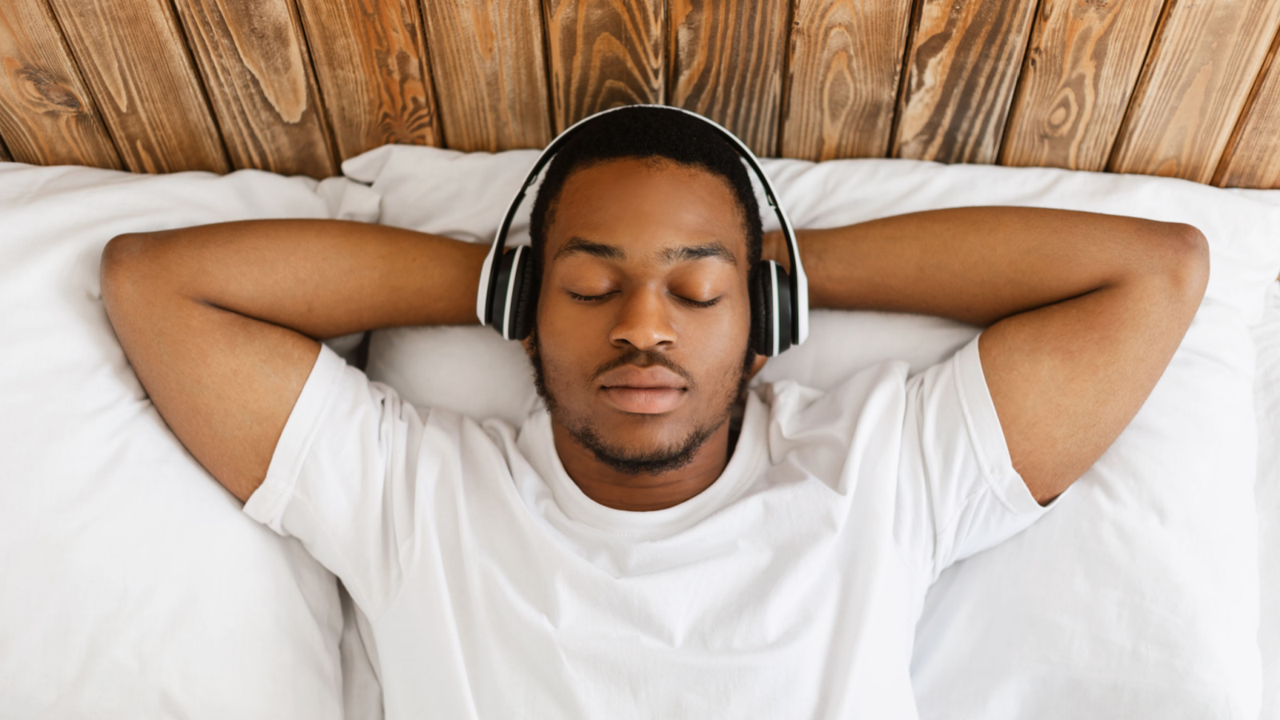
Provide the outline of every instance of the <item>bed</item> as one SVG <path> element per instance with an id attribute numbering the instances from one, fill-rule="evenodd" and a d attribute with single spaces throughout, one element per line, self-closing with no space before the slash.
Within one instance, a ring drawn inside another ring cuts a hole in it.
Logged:
<path id="1" fill-rule="evenodd" d="M 721 121 L 759 153 L 797 225 L 818 227 L 930 207 L 999 203 L 1087 209 L 1193 222 L 1209 235 L 1214 268 L 1205 305 L 1166 377 L 1139 418 L 1043 527 L 954 567 L 937 580 L 918 626 L 913 676 L 923 718 L 1280 717 L 1280 237 L 1280 2 L 986 0 L 778 3 L 350 0 L 11 0 L 0 13 L 0 294 L 0 508 L 0 717 L 380 717 L 377 659 L 362 642 L 361 616 L 333 577 L 297 546 L 255 525 L 169 434 L 119 351 L 98 299 L 97 264 L 103 243 L 120 232 L 256 217 L 342 217 L 484 241 L 536 149 L 573 121 L 613 104 L 662 101 Z M 333 346 L 417 403 L 516 418 L 534 402 L 521 356 L 480 328 L 413 328 L 337 340 Z M 815 316 L 814 342 L 767 365 L 764 380 L 800 379 L 819 388 L 888 356 L 924 367 L 953 351 L 977 330 L 924 318 L 852 313 Z M 476 385 L 477 362 L 491 385 Z"/>

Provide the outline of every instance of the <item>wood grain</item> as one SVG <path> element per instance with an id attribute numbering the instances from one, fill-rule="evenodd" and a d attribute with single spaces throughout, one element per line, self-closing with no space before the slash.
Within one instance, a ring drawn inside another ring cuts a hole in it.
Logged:
<path id="1" fill-rule="evenodd" d="M 1280 3 L 1275 0 L 1202 0 L 1198 2 L 1175 2 L 1166 7 L 1107 168 L 1113 171 L 1178 177 L 1203 182 L 1210 181 L 1280 22 Z"/>
<path id="2" fill-rule="evenodd" d="M 792 30 L 787 97 L 784 102 L 781 155 L 817 161 L 853 157 L 884 157 L 888 150 L 911 9 L 911 0 L 796 0 Z"/>
<path id="3" fill-rule="evenodd" d="M 231 168 L 206 99 L 186 48 L 182 32 L 167 0 L 132 0 L 123 3 L 106 0 L 52 0 L 51 4 L 84 77 L 127 168 L 136 172 L 158 173 L 191 170 L 226 172 Z"/>
<path id="4" fill-rule="evenodd" d="M 119 169 L 123 167 L 118 155 L 45 0 L 5 0 L 0 6 L 0 133 L 14 159 L 20 162 L 48 165 L 71 164 Z"/>
<path id="5" fill-rule="evenodd" d="M 1220 187 L 1280 188 L 1280 31 L 1278 31 L 1265 62 L 1217 169 L 1213 182 Z"/>
<path id="6" fill-rule="evenodd" d="M 427 70 L 419 8 L 414 0 L 298 0 L 319 87 L 324 98 L 339 158 L 343 160 L 386 143 L 439 145 L 435 100 Z"/>
<path id="7" fill-rule="evenodd" d="M 788 5 L 786 0 L 670 0 L 670 81 L 669 104 L 695 111 L 720 123 L 736 134 L 758 155 L 776 155 L 778 148 L 778 134 L 785 52 L 788 46 Z"/>
<path id="8" fill-rule="evenodd" d="M 1126 2 L 1087 0 L 1041 0 L 1004 137 L 1000 160 L 1003 165 L 1048 166 L 1097 171 L 1105 167 L 1165 0 L 1130 0 Z"/>
<path id="9" fill-rule="evenodd" d="M 292 0 L 174 0 L 193 54 L 210 97 L 232 164 L 238 168 L 257 168 L 288 175 L 303 174 L 322 179 L 337 172 L 307 48 Z"/>
<path id="10" fill-rule="evenodd" d="M 1035 0 L 921 0 L 911 38 L 892 148 L 892 156 L 948 162 L 990 163 L 995 162 L 1027 41 Z"/>
<path id="11" fill-rule="evenodd" d="M 553 117 L 557 133 L 578 120 L 600 110 L 621 105 L 662 102 L 664 94 L 664 40 L 665 6 L 661 0 L 547 0 L 544 4 Z"/>
<path id="12" fill-rule="evenodd" d="M 496 151 L 514 148 L 542 147 L 552 139 L 541 16 L 538 0 L 469 0 L 465 2 L 423 2 L 428 48 L 440 110 L 441 128 L 446 146 L 463 151 Z"/>
<path id="13" fill-rule="evenodd" d="M 568 0 L 0 0 L 0 158 L 40 164 L 78 164 L 156 172 L 247 167 L 324 177 L 337 171 L 337 161 L 386 142 L 444 144 L 466 151 L 543 146 L 559 129 L 599 109 L 637 102 L 666 102 L 702 113 L 734 129 L 756 152 L 814 159 L 891 155 L 947 161 L 988 162 L 1169 175 L 1226 186 L 1280 187 L 1280 0 Z"/>

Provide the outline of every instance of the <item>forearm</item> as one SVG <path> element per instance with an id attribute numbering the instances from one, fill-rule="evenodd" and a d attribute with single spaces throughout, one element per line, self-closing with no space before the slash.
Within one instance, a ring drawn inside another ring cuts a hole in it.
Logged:
<path id="1" fill-rule="evenodd" d="M 473 322 L 479 270 L 487 248 L 392 228 L 332 221 L 279 220 L 232 223 L 117 237 L 103 254 L 102 289 L 104 304 L 123 349 L 154 404 L 183 443 L 221 483 L 243 501 L 261 484 L 280 434 L 320 350 L 315 340 L 373 328 L 399 325 Z"/>
<path id="2" fill-rule="evenodd" d="M 986 327 L 979 345 L 982 368 L 1014 465 L 1034 497 L 1042 503 L 1058 495 L 1096 461 L 1134 416 L 1164 371 L 1200 304 L 1208 275 L 1207 242 L 1195 227 L 1114 216 L 1025 208 L 964 208 L 903 215 L 841 228 L 800 232 L 800 251 L 809 279 L 812 306 L 897 311 L 943 316 Z"/>
<path id="3" fill-rule="evenodd" d="M 476 322 L 474 311 L 478 277 L 487 247 L 389 227 L 350 222 L 306 220 L 263 220 L 207 225 L 117 239 L 108 253 L 113 262 L 134 264 L 133 281 L 149 284 L 148 293 L 198 302 L 294 330 L 318 339 L 379 327 L 425 324 L 460 324 Z"/>
<path id="4" fill-rule="evenodd" d="M 1044 209 L 999 207 L 938 210 L 891 217 L 846 227 L 798 232 L 801 254 L 809 279 L 811 304 L 815 307 L 886 310 L 936 315 L 984 326 L 1009 316 L 1145 276 L 1164 273 L 1182 245 L 1170 239 L 1196 231 L 1186 227 L 1127 217 Z"/>

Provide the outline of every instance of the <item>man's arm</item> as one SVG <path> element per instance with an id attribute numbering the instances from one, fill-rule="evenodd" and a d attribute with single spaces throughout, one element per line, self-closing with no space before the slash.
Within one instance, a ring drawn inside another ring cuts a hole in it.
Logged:
<path id="1" fill-rule="evenodd" d="M 799 231 L 800 253 L 809 277 L 813 307 L 884 310 L 936 315 L 987 327 L 978 344 L 982 366 L 1015 468 L 1042 505 L 1061 493 L 1100 457 L 1132 419 L 1162 374 L 1190 324 L 1202 298 L 1208 276 L 1208 248 L 1203 235 L 1191 226 L 1096 214 L 1042 209 L 993 207 L 952 209 L 901 215 L 842 228 Z"/>
<path id="2" fill-rule="evenodd" d="M 266 220 L 219 224 L 114 238 L 105 249 L 101 268 L 103 301 L 125 353 L 163 418 L 196 459 L 239 499 L 246 500 L 264 479 L 276 443 L 319 352 L 318 340 L 377 327 L 420 324 L 458 324 L 476 322 L 474 311 L 480 267 L 488 247 L 376 225 L 322 220 Z"/>

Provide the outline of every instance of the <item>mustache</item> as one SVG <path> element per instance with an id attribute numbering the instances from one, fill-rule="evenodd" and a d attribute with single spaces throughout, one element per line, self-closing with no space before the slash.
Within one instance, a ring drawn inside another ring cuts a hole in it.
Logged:
<path id="1" fill-rule="evenodd" d="M 660 366 L 677 374 L 692 388 L 697 385 L 690 373 L 661 353 L 633 348 L 619 356 L 599 366 L 590 378 L 593 382 L 606 373 L 622 366 L 631 365 L 643 368 L 654 366 Z"/>

